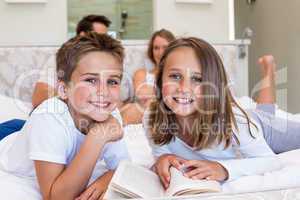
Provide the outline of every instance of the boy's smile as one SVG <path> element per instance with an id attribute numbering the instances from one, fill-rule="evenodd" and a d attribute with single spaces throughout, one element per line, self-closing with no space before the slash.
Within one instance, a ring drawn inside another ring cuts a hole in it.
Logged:
<path id="1" fill-rule="evenodd" d="M 84 56 L 79 60 L 78 64 L 71 77 L 71 82 L 67 85 L 68 93 L 68 99 L 71 104 L 71 108 L 72 108 L 77 117 L 85 118 L 101 122 L 106 120 L 110 114 L 116 107 L 120 100 L 120 85 L 122 73 L 122 66 L 115 57 L 110 54 L 103 52 L 91 52 Z"/>

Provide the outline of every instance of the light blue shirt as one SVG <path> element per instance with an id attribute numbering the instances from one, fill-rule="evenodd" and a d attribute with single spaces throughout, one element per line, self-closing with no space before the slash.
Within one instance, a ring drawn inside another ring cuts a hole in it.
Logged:
<path id="1" fill-rule="evenodd" d="M 170 143 L 160 146 L 154 144 L 150 138 L 149 131 L 149 127 L 147 127 L 147 118 L 148 114 L 145 114 L 144 119 L 144 124 L 149 142 L 152 149 L 153 156 L 157 158 L 158 157 L 165 154 L 174 154 L 188 160 L 210 160 L 217 161 L 223 165 L 227 170 L 229 174 L 229 181 L 243 176 L 261 174 L 281 168 L 281 166 L 275 154 L 267 144 L 263 136 L 261 126 L 252 119 L 249 119 L 257 125 L 257 129 L 252 125 L 250 124 L 251 132 L 254 138 L 251 136 L 248 130 L 248 125 L 246 119 L 240 115 L 236 115 L 237 125 L 239 131 L 234 131 L 240 143 L 240 146 L 234 141 L 224 150 L 224 143 L 216 144 L 210 148 L 199 150 L 194 149 L 179 138 L 175 136 L 173 141 L 172 139 Z"/>

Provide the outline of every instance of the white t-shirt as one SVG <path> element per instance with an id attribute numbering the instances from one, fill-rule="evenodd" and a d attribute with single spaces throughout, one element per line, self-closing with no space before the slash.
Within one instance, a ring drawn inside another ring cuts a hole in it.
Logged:
<path id="1" fill-rule="evenodd" d="M 251 137 L 250 132 L 249 134 L 246 118 L 242 117 L 242 113 L 241 113 L 235 109 L 237 124 L 239 130 L 236 134 L 241 145 L 236 144 L 234 140 L 228 148 L 224 149 L 225 145 L 224 143 L 218 144 L 210 148 L 199 150 L 194 149 L 179 138 L 175 136 L 174 140 L 167 144 L 160 146 L 153 143 L 149 136 L 150 136 L 148 123 L 149 117 L 149 109 L 144 116 L 143 123 L 145 127 L 150 146 L 152 147 L 152 153 L 155 158 L 165 154 L 174 154 L 185 159 L 192 160 L 212 160 L 217 161 L 223 165 L 227 170 L 229 174 L 229 180 L 233 180 L 242 176 L 260 174 L 282 168 L 281 167 L 280 162 L 266 142 L 263 136 L 262 130 L 260 125 L 252 119 L 249 119 L 256 125 L 258 129 L 251 125 L 251 132 L 255 138 Z"/>
<path id="2" fill-rule="evenodd" d="M 61 164 L 68 166 L 74 158 L 79 150 L 81 145 L 85 138 L 85 135 L 80 132 L 76 127 L 65 103 L 57 98 L 55 97 L 45 101 L 35 109 L 22 129 L 18 134 L 10 147 L 1 152 L 0 153 L 0 169 L 11 174 L 18 176 L 35 179 L 36 175 L 33 161 L 38 160 L 51 162 Z M 126 145 L 123 139 L 115 142 L 107 143 L 104 148 L 98 160 L 92 175 L 91 179 L 94 179 L 100 176 L 108 169 L 115 169 L 121 160 L 125 159 L 129 159 L 129 156 Z M 112 114 L 122 123 L 120 113 L 116 110 Z M 104 161 L 104 169 L 102 159 Z"/>

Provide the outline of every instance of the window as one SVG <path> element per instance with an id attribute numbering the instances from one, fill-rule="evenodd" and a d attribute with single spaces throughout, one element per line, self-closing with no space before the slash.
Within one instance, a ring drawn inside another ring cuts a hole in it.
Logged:
<path id="1" fill-rule="evenodd" d="M 149 39 L 151 35 L 153 27 L 152 18 L 153 20 L 153 11 L 152 0 L 68 0 L 68 30 L 69 36 L 75 35 L 75 31 L 77 23 L 83 16 L 91 14 L 95 14 L 104 15 L 108 17 L 112 22 L 109 31 L 114 34 L 119 38 L 124 39 Z"/>

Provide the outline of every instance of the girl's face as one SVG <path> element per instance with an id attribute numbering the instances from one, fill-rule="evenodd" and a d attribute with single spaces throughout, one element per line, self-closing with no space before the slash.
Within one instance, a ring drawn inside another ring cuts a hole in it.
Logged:
<path id="1" fill-rule="evenodd" d="M 110 114 L 116 107 L 120 100 L 120 85 L 122 73 L 122 65 L 117 59 L 110 54 L 103 52 L 91 52 L 84 56 L 80 59 L 76 68 L 72 74 L 70 83 L 67 86 L 67 90 L 66 94 L 69 107 L 72 111 L 73 115 L 80 119 L 84 118 L 88 120 L 94 120 L 100 122 L 106 120 Z"/>
<path id="2" fill-rule="evenodd" d="M 164 51 L 168 45 L 169 43 L 165 38 L 158 36 L 157 35 L 153 41 L 153 55 L 156 65 L 158 64 L 162 55 Z"/>
<path id="3" fill-rule="evenodd" d="M 201 67 L 193 49 L 186 47 L 182 47 L 177 49 L 170 53 L 166 59 L 165 65 L 163 70 L 162 79 L 162 93 L 163 99 L 166 105 L 175 113 L 177 117 L 189 117 L 196 113 L 199 106 L 201 102 L 201 86 L 202 78 Z"/>

